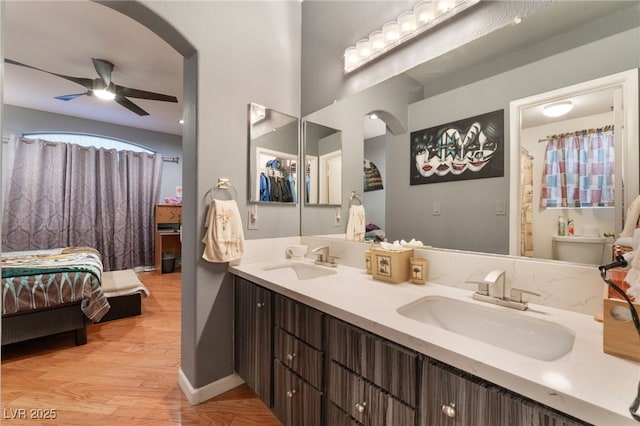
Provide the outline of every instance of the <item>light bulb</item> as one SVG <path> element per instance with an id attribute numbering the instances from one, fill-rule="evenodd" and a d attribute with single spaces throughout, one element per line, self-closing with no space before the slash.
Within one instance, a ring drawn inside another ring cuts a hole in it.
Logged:
<path id="1" fill-rule="evenodd" d="M 433 21 L 434 17 L 434 5 L 431 1 L 427 0 L 420 3 L 415 7 L 414 12 L 415 20 L 417 26 L 423 26 Z"/>
<path id="2" fill-rule="evenodd" d="M 370 43 L 368 39 L 362 39 L 356 43 L 356 47 L 357 53 L 359 58 L 363 59 L 366 58 L 371 55 L 372 51 L 371 53 Z"/>
<path id="3" fill-rule="evenodd" d="M 348 70 L 358 62 L 358 55 L 356 47 L 352 46 L 353 47 L 350 47 L 345 50 L 344 59 L 344 67 Z"/>
<path id="4" fill-rule="evenodd" d="M 401 34 L 405 35 L 410 33 L 414 31 L 416 27 L 415 18 L 413 12 L 405 12 L 399 16 L 398 21 L 399 26 Z"/>
<path id="5" fill-rule="evenodd" d="M 105 89 L 101 89 L 99 90 L 93 90 L 93 94 L 97 97 L 104 100 L 111 100 L 115 99 L 116 94 Z"/>
<path id="6" fill-rule="evenodd" d="M 371 33 L 369 37 L 370 47 L 374 52 L 378 51 L 384 48 L 385 47 L 385 43 L 384 34 L 380 31 L 375 31 Z"/>
<path id="7" fill-rule="evenodd" d="M 385 38 L 386 43 L 389 44 L 393 43 L 398 40 L 400 36 L 398 23 L 395 20 L 384 25 L 382 30 Z"/>

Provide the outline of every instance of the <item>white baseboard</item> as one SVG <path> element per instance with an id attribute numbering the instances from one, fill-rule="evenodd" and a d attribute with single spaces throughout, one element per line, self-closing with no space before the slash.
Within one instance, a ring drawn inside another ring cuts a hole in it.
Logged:
<path id="1" fill-rule="evenodd" d="M 244 383 L 244 381 L 238 375 L 234 373 L 197 389 L 192 386 L 189 380 L 180 367 L 179 372 L 179 384 L 186 397 L 192 405 L 196 405 L 221 394 Z"/>

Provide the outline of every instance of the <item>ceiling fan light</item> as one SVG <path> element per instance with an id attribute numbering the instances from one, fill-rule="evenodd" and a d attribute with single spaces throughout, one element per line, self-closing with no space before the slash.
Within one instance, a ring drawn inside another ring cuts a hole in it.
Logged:
<path id="1" fill-rule="evenodd" d="M 548 117 L 558 117 L 566 114 L 573 109 L 573 105 L 571 101 L 564 101 L 548 105 L 544 107 L 543 114 Z"/>
<path id="2" fill-rule="evenodd" d="M 98 90 L 93 90 L 93 94 L 97 97 L 104 100 L 111 100 L 115 99 L 116 94 L 112 92 L 105 89 L 102 89 Z"/>

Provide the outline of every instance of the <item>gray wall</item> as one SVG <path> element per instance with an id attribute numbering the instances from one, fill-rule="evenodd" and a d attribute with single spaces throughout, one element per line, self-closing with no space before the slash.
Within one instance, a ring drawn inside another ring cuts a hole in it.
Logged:
<path id="1" fill-rule="evenodd" d="M 500 109 L 505 110 L 505 177 L 432 184 L 409 186 L 409 140 L 404 140 L 403 149 L 388 151 L 388 161 L 397 167 L 388 167 L 388 179 L 390 190 L 387 194 L 387 206 L 403 206 L 402 212 L 390 208 L 387 218 L 388 233 L 396 238 L 416 237 L 424 242 L 438 247 L 506 254 L 509 248 L 509 215 L 496 215 L 496 200 L 509 200 L 509 102 L 513 100 L 640 66 L 640 28 L 635 28 L 532 63 L 421 101 L 409 107 L 409 131 L 419 130 Z M 440 202 L 441 216 L 432 215 L 432 202 Z"/>
<path id="2" fill-rule="evenodd" d="M 205 2 L 167 2 L 145 1 L 144 5 L 153 12 L 152 17 L 143 10 L 134 10 L 137 18 L 161 34 L 177 31 L 195 48 L 197 54 L 188 58 L 185 69 L 185 88 L 192 92 L 194 104 L 187 104 L 185 131 L 183 187 L 185 192 L 183 212 L 190 223 L 185 228 L 183 244 L 182 337 L 181 369 L 193 387 L 200 388 L 233 373 L 233 346 L 232 341 L 233 303 L 232 283 L 225 264 L 211 264 L 201 260 L 205 216 L 207 208 L 205 195 L 216 183 L 219 177 L 228 177 L 239 195 L 237 200 L 245 230 L 245 239 L 299 235 L 299 206 L 259 205 L 259 231 L 246 230 L 248 189 L 247 104 L 254 102 L 293 116 L 300 117 L 300 4 L 296 2 L 243 2 L 227 1 Z M 193 137 L 194 146 L 188 145 Z"/>
<path id="3" fill-rule="evenodd" d="M 13 134 L 18 136 L 26 132 L 68 132 L 87 133 L 102 136 L 111 137 L 131 142 L 148 148 L 164 156 L 180 158 L 178 163 L 164 161 L 163 170 L 161 190 L 159 202 L 163 202 L 166 197 L 176 196 L 176 186 L 182 186 L 182 136 L 149 131 L 147 130 L 62 115 L 5 104 L 3 120 L 3 135 L 9 135 Z"/>

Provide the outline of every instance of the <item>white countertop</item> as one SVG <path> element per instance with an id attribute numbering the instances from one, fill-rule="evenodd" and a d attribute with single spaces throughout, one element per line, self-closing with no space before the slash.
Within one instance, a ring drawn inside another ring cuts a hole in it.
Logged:
<path id="1" fill-rule="evenodd" d="M 471 291 L 430 283 L 419 285 L 408 283 L 392 284 L 374 280 L 363 269 L 339 265 L 334 275 L 299 281 L 291 269 L 264 270 L 275 265 L 290 262 L 314 263 L 309 259 L 294 261 L 288 260 L 248 263 L 229 267 L 230 272 L 383 337 L 561 411 L 598 426 L 639 425 L 630 415 L 628 409 L 635 396 L 640 378 L 640 363 L 605 354 L 602 349 L 603 325 L 593 320 L 592 316 L 530 303 L 529 309 L 520 314 L 558 323 L 573 330 L 576 334 L 573 351 L 552 362 L 540 361 L 404 317 L 396 311 L 399 307 L 425 296 L 436 295 L 458 299 L 498 309 L 515 310 L 473 300 Z"/>

